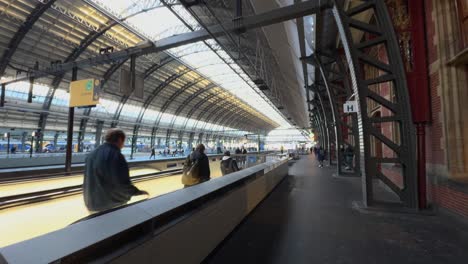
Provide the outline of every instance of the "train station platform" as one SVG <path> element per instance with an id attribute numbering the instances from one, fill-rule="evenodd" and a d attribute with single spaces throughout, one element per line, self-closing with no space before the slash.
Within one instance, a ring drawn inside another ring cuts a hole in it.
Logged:
<path id="1" fill-rule="evenodd" d="M 341 263 L 401 263 L 439 263 L 462 264 L 468 262 L 468 230 L 466 225 L 449 216 L 436 213 L 432 214 L 413 214 L 387 213 L 380 211 L 364 211 L 353 206 L 353 202 L 361 200 L 360 178 L 352 177 L 335 177 L 332 167 L 319 169 L 312 155 L 305 156 L 289 169 L 289 174 L 276 188 L 230 235 L 204 262 L 209 263 Z"/>

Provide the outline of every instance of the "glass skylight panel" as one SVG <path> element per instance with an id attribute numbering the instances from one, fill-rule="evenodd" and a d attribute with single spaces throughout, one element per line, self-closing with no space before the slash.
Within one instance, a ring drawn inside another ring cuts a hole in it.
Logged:
<path id="1" fill-rule="evenodd" d="M 160 118 L 160 120 L 159 124 L 164 125 L 169 125 L 174 116 L 174 115 L 166 113 L 163 113 Z"/>
<path id="2" fill-rule="evenodd" d="M 140 111 L 142 108 L 141 106 L 131 105 L 133 104 L 126 103 L 122 109 L 121 115 L 125 117 L 134 118 L 136 118 L 140 112 Z"/>
<path id="3" fill-rule="evenodd" d="M 279 128 L 273 130 L 267 135 L 266 140 L 268 142 L 283 142 L 302 141 L 310 141 L 310 139 L 304 136 L 300 131 L 296 129 Z"/>
<path id="4" fill-rule="evenodd" d="M 174 126 L 179 127 L 183 126 L 186 120 L 186 118 L 185 117 L 177 116 L 173 122 L 174 122 Z"/>
<path id="5" fill-rule="evenodd" d="M 229 63 L 233 63 L 231 58 L 226 52 L 219 50 L 217 54 L 206 47 L 201 47 L 200 42 L 169 50 L 174 54 L 183 54 L 181 60 L 196 69 L 205 76 L 211 79 L 225 89 L 231 92 L 244 101 L 281 126 L 287 126 L 288 122 L 266 101 L 268 100 L 260 91 L 256 91 L 251 87 L 256 87 L 253 83 L 242 71 L 239 66 L 235 64 L 231 64 L 233 69 L 219 58 L 219 55 Z M 137 15 L 125 21 L 136 27 L 155 40 L 165 37 L 191 31 L 167 8 L 158 8 Z M 135 6 L 139 1 L 135 0 L 130 2 L 127 0 L 102 0 L 99 4 L 103 4 L 122 17 L 129 15 L 125 10 Z M 193 17 L 181 6 L 173 6 L 174 10 L 190 25 L 194 28 L 198 29 L 199 25 Z M 206 41 L 215 48 L 219 49 L 214 40 Z M 193 47 L 192 54 L 184 54 L 184 50 L 189 51 Z M 196 52 L 197 44 L 199 49 L 204 50 Z M 226 78 L 222 76 L 229 76 L 233 75 L 233 77 Z M 135 12 L 135 8 L 131 8 L 131 12 Z M 241 74 L 242 78 L 238 75 Z"/>
<path id="6" fill-rule="evenodd" d="M 52 102 L 52 105 L 61 106 L 68 106 L 69 104 L 69 95 L 67 91 L 61 89 L 57 89 L 55 92 Z"/>
<path id="7" fill-rule="evenodd" d="M 114 101 L 103 98 L 100 98 L 99 103 L 97 106 L 98 111 L 104 112 L 110 114 L 116 113 L 118 104 Z"/>

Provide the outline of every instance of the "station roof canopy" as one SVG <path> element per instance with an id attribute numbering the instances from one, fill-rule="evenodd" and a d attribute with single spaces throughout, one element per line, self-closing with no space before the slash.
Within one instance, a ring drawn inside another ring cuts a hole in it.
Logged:
<path id="1" fill-rule="evenodd" d="M 269 131 L 278 127 L 288 127 L 294 124 L 304 127 L 309 125 L 303 92 L 304 88 L 293 70 L 286 77 L 278 51 L 270 47 L 268 32 L 260 28 L 237 34 L 231 34 L 136 57 L 136 71 L 144 80 L 144 96 L 140 97 L 121 93 L 119 82 L 121 69 L 130 69 L 130 59 L 78 69 L 78 79 L 97 78 L 104 81 L 101 104 L 94 110 L 81 109 L 77 114 L 83 118 L 111 120 L 121 125 L 149 127 L 164 124 L 171 128 L 184 124 L 186 130 L 209 127 L 213 130 L 229 129 L 243 131 Z M 0 0 L 0 75 L 3 81 L 25 76 L 33 69 L 45 68 L 52 64 L 78 61 L 94 57 L 109 47 L 114 51 L 124 50 L 147 41 L 153 42 L 172 36 L 235 20 L 235 1 L 206 0 L 204 5 L 187 8 L 187 1 L 163 0 L 102 0 L 48 0 Z M 18 82 L 7 85 L 7 96 L 16 98 L 5 108 L 10 117 L 17 116 L 23 126 L 34 128 L 42 125 L 37 123 L 38 116 L 48 116 L 46 129 L 59 129 L 64 118 L 63 111 L 68 104 L 67 90 L 71 79 L 71 71 L 35 79 L 31 104 L 24 103 L 28 96 L 29 82 Z M 253 15 L 264 7 L 255 6 L 244 0 L 243 16 Z"/>

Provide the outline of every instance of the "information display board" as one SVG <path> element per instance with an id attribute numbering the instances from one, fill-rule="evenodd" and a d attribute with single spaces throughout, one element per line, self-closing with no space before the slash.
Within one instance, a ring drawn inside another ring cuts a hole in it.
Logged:
<path id="1" fill-rule="evenodd" d="M 99 103 L 100 81 L 95 79 L 86 79 L 82 80 L 72 81 L 70 84 L 70 93 L 69 107 L 86 107 L 95 106 Z"/>

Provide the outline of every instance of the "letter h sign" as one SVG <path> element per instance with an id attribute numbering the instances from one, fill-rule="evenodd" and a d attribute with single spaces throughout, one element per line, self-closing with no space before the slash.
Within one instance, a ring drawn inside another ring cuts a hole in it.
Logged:
<path id="1" fill-rule="evenodd" d="M 344 107 L 343 105 L 344 113 L 355 113 L 359 110 L 358 109 L 357 101 L 347 101 L 344 105 Z"/>

